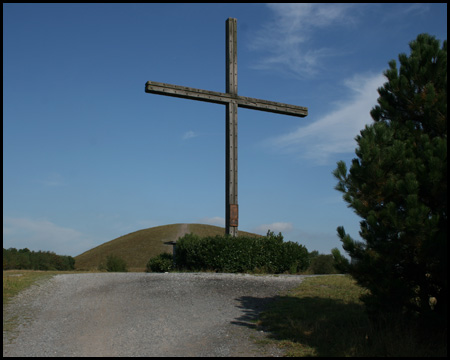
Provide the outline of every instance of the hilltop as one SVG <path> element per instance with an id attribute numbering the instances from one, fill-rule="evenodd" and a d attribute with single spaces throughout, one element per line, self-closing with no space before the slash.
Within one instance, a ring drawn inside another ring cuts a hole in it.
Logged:
<path id="1" fill-rule="evenodd" d="M 224 228 L 210 225 L 198 224 L 173 224 L 169 225 L 159 226 L 133 232 L 102 244 L 75 257 L 75 268 L 78 270 L 96 270 L 100 264 L 105 264 L 107 255 L 115 255 L 123 258 L 126 262 L 130 271 L 144 271 L 147 263 L 150 258 L 158 255 L 164 252 L 172 253 L 172 246 L 164 243 L 176 240 L 187 233 L 193 233 L 200 236 L 211 236 L 222 235 L 226 232 Z M 250 236 L 261 236 L 256 234 L 240 231 L 239 234 Z"/>

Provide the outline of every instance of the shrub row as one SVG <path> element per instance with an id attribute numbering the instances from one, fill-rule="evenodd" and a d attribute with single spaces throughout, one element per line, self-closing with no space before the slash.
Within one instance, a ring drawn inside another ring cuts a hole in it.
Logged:
<path id="1" fill-rule="evenodd" d="M 272 232 L 268 232 L 267 236 L 255 238 L 242 236 L 238 237 L 220 236 L 202 238 L 193 234 L 188 234 L 178 240 L 176 247 L 175 262 L 176 268 L 180 270 L 197 271 L 238 272 L 290 273 L 295 274 L 308 268 L 309 263 L 308 252 L 305 247 L 293 242 L 284 242 L 281 233 L 276 237 Z"/>

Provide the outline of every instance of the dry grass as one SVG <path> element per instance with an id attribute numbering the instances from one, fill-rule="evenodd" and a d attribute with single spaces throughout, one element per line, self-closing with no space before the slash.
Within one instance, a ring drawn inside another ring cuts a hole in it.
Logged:
<path id="1" fill-rule="evenodd" d="M 3 272 L 3 329 L 4 335 L 11 339 L 11 334 L 14 332 L 21 320 L 21 314 L 15 313 L 9 313 L 5 312 L 5 307 L 13 298 L 16 295 L 30 286 L 42 280 L 44 280 L 58 274 L 81 273 L 73 271 L 48 271 L 26 270 L 8 270 Z"/>
<path id="2" fill-rule="evenodd" d="M 4 305 L 8 303 L 10 299 L 21 291 L 29 286 L 37 280 L 44 277 L 51 276 L 50 272 L 27 270 L 9 270 L 7 271 L 3 271 L 3 303 Z"/>
<path id="3" fill-rule="evenodd" d="M 58 274 L 82 273 L 78 271 L 48 271 L 26 270 L 8 270 L 3 272 L 3 305 L 5 305 L 16 295 L 21 291 L 33 284 L 37 281 L 46 279 Z"/>

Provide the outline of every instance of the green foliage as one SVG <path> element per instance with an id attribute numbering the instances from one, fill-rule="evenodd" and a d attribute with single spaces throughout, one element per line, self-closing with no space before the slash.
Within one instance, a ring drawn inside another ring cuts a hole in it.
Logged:
<path id="1" fill-rule="evenodd" d="M 340 252 L 338 248 L 333 248 L 331 251 L 333 257 L 334 263 L 333 265 L 337 272 L 343 274 L 348 273 L 349 269 L 349 264 L 350 266 L 348 259 L 343 256 Z"/>
<path id="2" fill-rule="evenodd" d="M 308 253 L 308 257 L 310 262 L 315 258 L 318 256 L 319 256 L 319 252 L 316 250 L 314 250 Z"/>
<path id="3" fill-rule="evenodd" d="M 343 256 L 337 248 L 333 248 L 330 255 L 321 254 L 316 250 L 309 252 L 308 256 L 310 265 L 307 270 L 307 273 L 316 274 L 344 274 L 348 272 L 349 260 Z"/>
<path id="4" fill-rule="evenodd" d="M 168 272 L 174 269 L 173 260 L 173 255 L 168 253 L 163 253 L 155 257 L 151 258 L 147 264 L 146 269 L 147 272 Z"/>
<path id="5" fill-rule="evenodd" d="M 284 242 L 281 233 L 276 236 L 269 231 L 266 237 L 249 237 L 243 236 L 235 237 L 223 236 L 207 237 L 201 238 L 193 234 L 188 234 L 177 241 L 175 261 L 178 268 L 197 271 L 201 270 L 236 273 L 241 272 L 296 273 L 307 268 L 309 264 L 307 251 L 304 246 L 291 242 Z"/>
<path id="6" fill-rule="evenodd" d="M 385 312 L 418 315 L 422 319 L 447 319 L 447 41 L 440 48 L 440 41 L 427 34 L 422 34 L 410 43 L 411 55 L 399 54 L 400 70 L 394 59 L 389 64 L 389 69 L 384 73 L 388 81 L 379 90 L 378 105 L 370 112 L 375 123 L 365 127 L 356 138 L 359 147 L 355 151 L 358 158 L 354 159 L 348 171 L 345 162 L 339 162 L 334 174 L 339 181 L 335 188 L 343 193 L 343 198 L 362 219 L 360 235 L 362 242 L 352 239 L 341 226 L 337 230 L 344 248 L 352 258 L 348 271 L 360 284 L 371 291 L 363 299 L 368 310 L 373 313 Z"/>
<path id="7" fill-rule="evenodd" d="M 336 274 L 337 272 L 334 266 L 334 259 L 332 255 L 318 254 L 320 255 L 315 256 L 311 261 L 308 270 L 313 274 Z"/>
<path id="8" fill-rule="evenodd" d="M 106 270 L 109 272 L 127 272 L 127 265 L 125 260 L 118 256 L 112 255 L 108 255 L 106 259 Z"/>
<path id="9" fill-rule="evenodd" d="M 75 260 L 73 257 L 69 256 L 56 255 L 55 253 L 49 251 L 45 252 L 41 251 L 35 252 L 28 249 L 29 248 L 19 249 L 11 248 L 7 249 L 3 248 L 3 270 L 17 269 L 38 270 L 74 270 Z"/>

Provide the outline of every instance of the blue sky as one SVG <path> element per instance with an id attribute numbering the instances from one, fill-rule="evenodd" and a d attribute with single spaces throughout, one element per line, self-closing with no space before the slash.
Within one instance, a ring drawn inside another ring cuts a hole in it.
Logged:
<path id="1" fill-rule="evenodd" d="M 336 181 L 332 173 L 340 159 L 349 164 L 355 156 L 355 137 L 371 119 L 369 113 L 378 96 L 376 89 L 385 82 L 382 73 L 400 52 L 409 53 L 408 43 L 425 31 L 443 41 L 447 35 L 447 4 L 3 4 L 3 246 L 48 251 L 75 256 L 99 244 L 140 229 L 174 223 L 202 223 L 223 226 L 225 208 L 225 106 L 144 93 L 146 81 L 150 80 L 215 91 L 225 92 L 225 20 L 230 17 L 238 18 L 238 91 L 240 95 L 309 107 L 309 116 L 300 118 L 239 108 L 239 229 L 264 234 L 269 229 L 283 233 L 285 239 L 298 242 L 313 250 L 328 254 L 333 247 L 342 248 L 335 229 L 342 224 L 353 237 L 358 238 L 359 220 L 334 188 Z"/>

